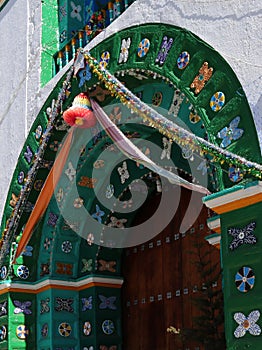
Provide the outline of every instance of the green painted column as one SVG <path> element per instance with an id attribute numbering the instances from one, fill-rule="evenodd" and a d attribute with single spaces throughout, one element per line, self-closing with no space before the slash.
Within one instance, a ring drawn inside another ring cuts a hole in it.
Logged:
<path id="1" fill-rule="evenodd" d="M 227 344 L 227 350 L 243 350 L 247 349 L 258 350 L 262 349 L 262 280 L 261 275 L 262 257 L 261 253 L 262 249 L 261 233 L 262 229 L 262 187 L 261 182 L 255 182 L 245 186 L 236 186 L 232 188 L 204 198 L 204 203 L 220 215 L 221 225 L 221 255 L 223 270 L 223 289 L 224 297 L 225 329 Z"/>

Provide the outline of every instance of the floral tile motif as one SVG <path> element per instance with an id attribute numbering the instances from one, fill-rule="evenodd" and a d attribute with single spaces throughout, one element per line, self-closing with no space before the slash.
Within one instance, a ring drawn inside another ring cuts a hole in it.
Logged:
<path id="1" fill-rule="evenodd" d="M 90 232 L 87 236 L 87 241 L 88 245 L 92 246 L 94 242 L 94 235 L 91 233 Z"/>
<path id="2" fill-rule="evenodd" d="M 16 335 L 19 339 L 24 340 L 28 337 L 29 333 L 29 330 L 27 326 L 23 325 L 19 325 L 18 327 L 17 325 L 16 331 Z"/>
<path id="3" fill-rule="evenodd" d="M 82 87 L 85 83 L 85 82 L 90 80 L 92 77 L 91 70 L 90 72 L 90 68 L 87 64 L 84 69 L 80 70 L 78 74 L 80 80 L 79 85 L 79 87 Z"/>
<path id="4" fill-rule="evenodd" d="M 64 311 L 66 311 L 72 313 L 74 312 L 74 310 L 72 306 L 74 300 L 72 299 L 74 298 L 64 298 L 56 297 L 55 300 L 56 303 L 55 310 L 59 312 Z"/>
<path id="5" fill-rule="evenodd" d="M 129 55 L 129 49 L 131 45 L 131 39 L 130 37 L 126 39 L 122 39 L 121 48 L 120 52 L 119 57 L 118 63 L 126 63 L 128 59 Z"/>
<path id="6" fill-rule="evenodd" d="M 43 186 L 44 181 L 41 179 L 39 179 L 34 182 L 34 186 L 33 186 L 36 191 L 41 191 L 41 190 Z"/>
<path id="7" fill-rule="evenodd" d="M 235 276 L 235 282 L 237 289 L 241 292 L 247 292 L 251 290 L 254 286 L 255 282 L 255 276 L 253 270 L 249 267 L 243 266 L 245 267 L 241 267 Z"/>
<path id="8" fill-rule="evenodd" d="M 114 324 L 112 320 L 107 320 L 103 321 L 102 325 L 102 329 L 103 331 L 106 335 L 110 335 L 114 333 L 115 329 L 115 328 Z"/>
<path id="9" fill-rule="evenodd" d="M 24 182 L 25 176 L 24 172 L 22 171 L 20 171 L 17 178 L 18 183 L 21 184 Z"/>
<path id="10" fill-rule="evenodd" d="M 100 223 L 102 223 L 102 218 L 105 214 L 105 212 L 100 209 L 99 205 L 96 205 L 96 209 L 95 213 L 92 214 L 92 217 L 98 221 Z"/>
<path id="11" fill-rule="evenodd" d="M 24 265 L 21 265 L 17 267 L 17 276 L 22 279 L 27 279 L 29 276 L 29 269 L 28 267 Z"/>
<path id="12" fill-rule="evenodd" d="M 155 64 L 157 64 L 160 66 L 162 66 L 165 62 L 169 52 L 172 46 L 173 42 L 173 38 L 169 38 L 166 36 L 164 36 L 162 40 L 162 42 L 156 59 L 155 60 Z"/>
<path id="13" fill-rule="evenodd" d="M 61 246 L 61 250 L 65 253 L 67 254 L 70 253 L 73 247 L 71 242 L 67 240 L 68 241 L 63 241 Z"/>
<path id="14" fill-rule="evenodd" d="M 60 187 L 57 192 L 56 195 L 56 199 L 59 203 L 62 202 L 62 201 L 64 197 L 64 193 L 63 188 Z"/>
<path id="15" fill-rule="evenodd" d="M 93 168 L 99 169 L 104 167 L 105 163 L 105 161 L 101 159 L 98 159 L 98 160 L 94 162 L 93 166 L 95 167 Z"/>
<path id="16" fill-rule="evenodd" d="M 81 298 L 82 304 L 82 311 L 85 311 L 92 310 L 92 305 L 93 307 L 92 301 L 93 303 L 93 298 L 94 297 L 90 296 L 87 298 Z"/>
<path id="17" fill-rule="evenodd" d="M 114 186 L 111 184 L 109 184 L 106 188 L 106 190 L 105 195 L 107 199 L 109 199 L 113 197 L 114 193 Z"/>
<path id="18" fill-rule="evenodd" d="M 183 53 L 182 51 L 177 59 L 177 67 L 181 70 L 185 69 L 189 63 L 190 59 L 190 55 L 187 51 L 183 51 Z"/>
<path id="19" fill-rule="evenodd" d="M 228 229 L 228 234 L 232 236 L 233 238 L 232 242 L 230 243 L 229 248 L 230 250 L 234 250 L 238 248 L 240 246 L 244 244 L 249 244 L 253 245 L 257 243 L 257 239 L 253 232 L 256 226 L 256 222 L 252 222 L 243 228 L 238 228 L 234 227 Z"/>
<path id="20" fill-rule="evenodd" d="M 129 177 L 130 176 L 127 168 L 127 164 L 125 160 L 122 165 L 122 167 L 118 167 L 118 169 L 117 169 L 120 176 L 120 180 L 123 185 Z"/>
<path id="21" fill-rule="evenodd" d="M 210 106 L 212 110 L 212 111 L 217 112 L 224 106 L 225 100 L 225 96 L 223 92 L 217 92 L 211 97 L 210 102 Z"/>
<path id="22" fill-rule="evenodd" d="M 143 38 L 140 42 L 138 46 L 138 48 L 137 53 L 138 57 L 142 58 L 146 56 L 149 50 L 150 46 L 150 40 L 146 38 Z"/>
<path id="23" fill-rule="evenodd" d="M 103 295 L 98 295 L 98 296 L 101 301 L 100 305 L 99 303 L 99 308 L 101 309 L 105 309 L 116 310 L 117 308 L 115 304 L 116 298 L 117 300 L 116 296 L 106 297 Z"/>
<path id="24" fill-rule="evenodd" d="M 97 262 L 99 262 L 101 266 L 99 266 L 99 271 L 103 271 L 116 272 L 116 269 L 113 267 L 116 265 L 116 261 L 106 261 L 101 259 Z"/>
<path id="25" fill-rule="evenodd" d="M 41 138 L 43 131 L 43 129 L 41 125 L 38 125 L 35 131 L 35 138 L 37 141 Z"/>
<path id="26" fill-rule="evenodd" d="M 111 227 L 119 228 L 121 229 L 125 227 L 124 225 L 127 221 L 128 220 L 124 218 L 120 219 L 117 218 L 113 216 L 110 217 L 111 222 L 108 223 L 108 226 Z"/>
<path id="27" fill-rule="evenodd" d="M 243 313 L 239 312 L 234 314 L 234 319 L 239 325 L 234 332 L 234 336 L 237 338 L 243 337 L 248 331 L 251 335 L 258 336 L 261 334 L 261 330 L 260 326 L 256 324 L 260 317 L 260 311 L 258 310 L 254 310 L 246 317 Z"/>
<path id="28" fill-rule="evenodd" d="M 221 139 L 222 139 L 222 141 L 220 145 L 220 147 L 225 148 L 230 145 L 232 141 L 234 141 L 238 139 L 243 135 L 244 131 L 243 129 L 238 128 L 238 125 L 240 121 L 240 117 L 238 115 L 237 117 L 233 119 L 230 123 L 228 127 L 225 127 L 218 132 L 217 137 Z"/>
<path id="29" fill-rule="evenodd" d="M 232 167 L 229 167 L 228 172 L 228 176 L 231 181 L 236 183 L 237 182 L 241 181 L 243 179 L 244 175 L 243 171 L 239 168 L 234 166 L 230 166 Z"/>
<path id="30" fill-rule="evenodd" d="M 18 201 L 19 197 L 20 196 L 17 196 L 13 193 L 12 192 L 11 199 L 9 202 L 10 206 L 14 208 L 16 205 Z"/>
<path id="31" fill-rule="evenodd" d="M 80 197 L 79 197 L 75 199 L 73 203 L 73 206 L 77 209 L 81 208 L 82 207 L 84 203 L 84 199 Z"/>
<path id="32" fill-rule="evenodd" d="M 91 323 L 89 321 L 85 321 L 87 322 L 84 322 L 83 327 L 83 331 L 84 335 L 89 336 L 91 334 L 92 328 Z"/>
<path id="33" fill-rule="evenodd" d="M 198 94 L 204 87 L 206 83 L 212 76 L 213 72 L 213 68 L 211 66 L 209 69 L 208 64 L 208 62 L 204 62 L 204 63 L 199 70 L 199 73 L 194 79 L 190 86 L 193 89 L 195 89 L 195 94 Z"/>
<path id="34" fill-rule="evenodd" d="M 163 98 L 163 94 L 159 91 L 157 92 L 155 92 L 152 98 L 152 102 L 153 106 L 157 107 L 160 106 L 161 103 Z"/>
<path id="35" fill-rule="evenodd" d="M 1 326 L 0 327 L 0 341 L 2 341 L 6 339 L 7 332 L 7 328 L 3 325 Z"/>
<path id="36" fill-rule="evenodd" d="M 22 313 L 26 315 L 28 315 L 32 314 L 32 310 L 31 312 L 30 308 L 33 302 L 29 301 L 23 301 L 23 302 L 18 300 L 14 300 L 13 302 L 15 306 L 16 306 L 14 310 L 14 314 L 18 314 Z"/>
<path id="37" fill-rule="evenodd" d="M 99 63 L 100 68 L 106 68 L 108 66 L 110 59 L 110 52 L 108 51 L 104 51 L 101 55 Z"/>
<path id="38" fill-rule="evenodd" d="M 61 336 L 65 337 L 69 337 L 72 331 L 72 328 L 70 324 L 66 322 L 63 322 L 59 324 L 58 331 Z"/>
<path id="39" fill-rule="evenodd" d="M 47 250 L 49 250 L 50 246 L 51 246 L 52 238 L 46 237 L 43 244 L 44 245 L 44 249 Z"/>

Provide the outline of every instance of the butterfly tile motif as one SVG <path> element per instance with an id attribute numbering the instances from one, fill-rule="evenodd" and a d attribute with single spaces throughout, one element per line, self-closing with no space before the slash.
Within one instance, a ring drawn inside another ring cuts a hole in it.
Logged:
<path id="1" fill-rule="evenodd" d="M 129 172 L 127 167 L 127 163 L 125 160 L 122 164 L 122 166 L 117 169 L 120 176 L 121 185 L 122 184 L 123 184 L 128 180 L 130 175 L 129 176 Z"/>
<path id="2" fill-rule="evenodd" d="M 120 52 L 119 56 L 118 63 L 126 63 L 128 59 L 129 55 L 129 49 L 131 45 L 131 39 L 130 37 L 126 39 L 122 39 Z"/>
<path id="3" fill-rule="evenodd" d="M 88 259 L 88 260 L 84 258 L 83 260 L 82 258 L 83 268 L 81 270 L 82 273 L 87 272 L 91 272 L 92 270 L 93 261 L 92 259 Z"/>
<path id="4" fill-rule="evenodd" d="M 82 305 L 82 309 L 83 313 L 85 311 L 92 310 L 93 304 L 93 298 L 94 297 L 90 296 L 87 298 L 81 298 Z"/>
<path id="5" fill-rule="evenodd" d="M 99 305 L 100 310 L 101 309 L 105 309 L 116 310 L 117 308 L 115 304 L 117 298 L 114 296 L 107 297 L 103 295 L 98 295 L 99 298 L 101 302 Z"/>
<path id="6" fill-rule="evenodd" d="M 100 68 L 106 68 L 109 63 L 110 59 L 110 53 L 109 51 L 105 51 L 101 54 L 99 64 Z"/>
<path id="7" fill-rule="evenodd" d="M 255 310 L 251 312 L 250 312 L 248 316 L 246 317 L 243 313 L 239 312 L 235 313 L 234 315 L 234 319 L 238 324 L 238 326 L 234 332 L 234 335 L 236 338 L 240 338 L 244 336 L 248 331 L 251 335 L 255 336 L 259 336 L 261 334 L 261 330 L 260 326 L 256 324 L 260 317 L 260 312 L 259 310 Z"/>
<path id="8" fill-rule="evenodd" d="M 8 314 L 7 309 L 8 311 L 7 306 L 7 300 L 6 300 L 0 303 L 0 317 Z"/>
<path id="9" fill-rule="evenodd" d="M 162 40 L 160 48 L 156 59 L 155 60 L 155 64 L 162 66 L 165 62 L 167 58 L 169 52 L 173 44 L 173 38 L 169 38 L 166 36 L 164 36 Z"/>
<path id="10" fill-rule="evenodd" d="M 57 274 L 68 275 L 72 275 L 73 273 L 73 264 L 69 263 L 67 263 L 57 262 L 56 265 L 56 272 Z"/>
<path id="11" fill-rule="evenodd" d="M 24 153 L 24 157 L 28 164 L 32 163 L 31 162 L 33 157 L 33 153 L 29 145 L 28 147 L 27 145 L 26 150 Z"/>
<path id="12" fill-rule="evenodd" d="M 256 222 L 250 222 L 248 225 L 243 228 L 238 228 L 234 227 L 228 229 L 228 234 L 232 236 L 233 238 L 232 242 L 230 243 L 229 248 L 230 250 L 234 250 L 238 248 L 240 246 L 245 244 L 249 244 L 253 245 L 257 243 L 257 239 L 253 232 L 256 226 Z"/>
<path id="13" fill-rule="evenodd" d="M 28 245 L 27 245 L 21 255 L 30 257 L 32 256 L 33 248 L 32 246 Z"/>
<path id="14" fill-rule="evenodd" d="M 94 235 L 91 233 L 90 232 L 87 236 L 87 239 L 86 239 L 89 246 L 92 246 L 94 243 Z"/>
<path id="15" fill-rule="evenodd" d="M 55 300 L 56 304 L 55 309 L 57 312 L 66 311 L 72 313 L 74 312 L 74 308 L 72 306 L 74 299 L 72 298 L 64 298 L 56 297 Z"/>
<path id="16" fill-rule="evenodd" d="M 49 307 L 50 298 L 45 298 L 47 299 L 42 299 L 40 302 L 40 308 L 41 306 L 40 313 L 41 314 L 42 314 L 50 312 L 50 305 Z"/>
<path id="17" fill-rule="evenodd" d="M 198 94 L 204 87 L 206 83 L 212 76 L 213 72 L 213 68 L 211 66 L 209 69 L 209 65 L 208 62 L 204 62 L 200 69 L 199 68 L 199 73 L 194 79 L 190 86 L 191 88 L 195 90 L 195 94 Z"/>
<path id="18" fill-rule="evenodd" d="M 32 302 L 30 301 L 24 301 L 14 300 L 13 302 L 15 306 L 16 306 L 14 310 L 14 314 L 18 314 L 22 313 L 26 315 L 31 315 L 32 313 L 31 309 L 30 308 L 32 304 Z"/>
<path id="19" fill-rule="evenodd" d="M 114 193 L 115 190 L 113 185 L 111 184 L 110 184 L 106 187 L 105 196 L 108 200 L 109 199 L 113 197 Z"/>
<path id="20" fill-rule="evenodd" d="M 234 141 L 237 140 L 243 135 L 244 131 L 243 129 L 238 128 L 239 123 L 240 121 L 240 117 L 238 116 L 231 121 L 228 127 L 225 127 L 218 132 L 217 137 L 221 139 L 222 139 L 222 141 L 220 145 L 220 147 L 225 148 L 231 144 L 233 140 Z"/>
<path id="21" fill-rule="evenodd" d="M 92 217 L 98 221 L 100 223 L 102 223 L 102 218 L 105 214 L 105 212 L 100 209 L 99 205 L 96 204 L 96 210 L 92 215 Z"/>
<path id="22" fill-rule="evenodd" d="M 48 325 L 46 322 L 41 328 L 41 336 L 45 338 L 46 337 L 48 336 Z"/>
<path id="23" fill-rule="evenodd" d="M 99 271 L 103 271 L 114 272 L 112 273 L 116 272 L 115 265 L 116 265 L 116 261 L 106 261 L 102 259 L 101 259 L 97 262 L 99 262 L 101 266 L 99 266 Z"/>

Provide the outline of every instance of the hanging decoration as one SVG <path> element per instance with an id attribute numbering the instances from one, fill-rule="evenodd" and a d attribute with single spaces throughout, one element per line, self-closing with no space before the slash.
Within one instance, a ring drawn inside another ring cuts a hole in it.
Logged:
<path id="1" fill-rule="evenodd" d="M 77 126 L 81 128 L 90 128 L 94 127 L 96 123 L 96 119 L 93 114 L 91 106 L 89 97 L 87 93 L 81 93 L 75 97 L 72 106 L 63 113 L 63 117 L 66 123 L 70 125 L 71 126 Z"/>
<path id="2" fill-rule="evenodd" d="M 262 179 L 262 165 L 248 160 L 244 158 L 213 144 L 206 140 L 175 124 L 160 114 L 155 110 L 141 100 L 124 86 L 118 79 L 105 69 L 101 70 L 99 67 L 99 63 L 92 57 L 88 51 L 83 51 L 84 56 L 92 71 L 98 76 L 99 80 L 104 82 L 109 94 L 114 94 L 125 105 L 140 116 L 151 126 L 158 129 L 160 133 L 164 134 L 171 139 L 180 145 L 189 144 L 193 151 L 202 155 L 204 154 L 208 154 L 213 157 L 213 162 L 227 163 L 238 167 L 244 170 L 248 173 L 258 178 Z M 223 93 L 217 92 L 212 99 L 211 104 L 214 109 L 221 108 L 225 101 L 225 97 Z"/>
<path id="3" fill-rule="evenodd" d="M 260 311 L 258 310 L 254 310 L 246 317 L 243 313 L 239 312 L 235 313 L 234 315 L 234 319 L 239 325 L 234 332 L 234 336 L 237 338 L 243 337 L 246 333 L 247 332 L 254 336 L 258 336 L 261 334 L 261 330 L 260 326 L 256 324 L 260 317 Z"/>

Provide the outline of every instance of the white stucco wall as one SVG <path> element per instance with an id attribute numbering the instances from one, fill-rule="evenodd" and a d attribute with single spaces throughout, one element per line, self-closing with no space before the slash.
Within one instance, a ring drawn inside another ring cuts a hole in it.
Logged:
<path id="1" fill-rule="evenodd" d="M 137 0 L 129 9 L 108 28 L 89 44 L 89 49 L 108 36 L 124 28 L 148 22 L 157 22 L 170 23 L 189 30 L 209 44 L 225 58 L 237 75 L 246 93 L 253 113 L 261 144 L 262 146 L 262 98 L 261 94 L 262 80 L 262 33 L 261 29 L 262 13 L 260 0 L 218 0 Z M 19 0 L 10 0 L 0 14 L 0 46 L 0 80 L 1 84 L 0 95 L 1 110 L 0 119 L 0 218 L 2 211 L 10 180 L 19 154 L 30 126 L 36 116 L 39 109 L 63 71 L 44 88 L 40 90 L 39 79 L 40 65 L 41 1 Z"/>

